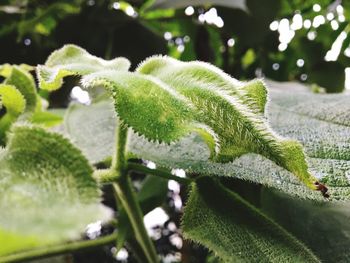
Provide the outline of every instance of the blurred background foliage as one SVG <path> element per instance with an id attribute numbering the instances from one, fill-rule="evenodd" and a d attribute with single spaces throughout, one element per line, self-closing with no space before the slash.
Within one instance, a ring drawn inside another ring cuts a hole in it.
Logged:
<path id="1" fill-rule="evenodd" d="M 133 0 L 127 1 L 93 0 L 48 1 L 40 0 L 2 0 L 0 6 L 0 63 L 25 63 L 33 65 L 43 63 L 49 53 L 67 43 L 73 43 L 83 47 L 93 54 L 107 58 L 123 55 L 132 61 L 133 67 L 148 56 L 156 54 L 166 54 L 182 60 L 201 60 L 211 62 L 236 78 L 244 80 L 256 77 L 265 77 L 280 81 L 290 81 L 295 80 L 312 84 L 315 91 L 340 92 L 345 88 L 345 69 L 350 66 L 350 25 L 350 1 L 332 0 L 197 0 L 193 1 L 179 0 Z"/>

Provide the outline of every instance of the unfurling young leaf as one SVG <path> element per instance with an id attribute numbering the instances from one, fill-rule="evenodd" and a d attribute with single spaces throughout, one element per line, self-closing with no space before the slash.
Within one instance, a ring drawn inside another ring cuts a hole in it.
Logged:
<path id="1" fill-rule="evenodd" d="M 311 189 L 319 189 L 325 193 L 327 189 L 320 189 L 322 185 L 318 185 L 317 179 L 309 172 L 302 146 L 299 142 L 281 137 L 273 132 L 263 114 L 267 98 L 267 92 L 263 81 L 243 83 L 229 76 L 214 66 L 201 62 L 183 62 L 167 57 L 152 57 L 143 62 L 138 68 L 138 72 L 151 75 L 166 83 L 182 95 L 189 99 L 199 113 L 197 121 L 210 127 L 216 133 L 219 152 L 214 160 L 218 162 L 227 162 L 248 153 L 256 153 L 264 156 L 292 173 Z"/>
<path id="2" fill-rule="evenodd" d="M 79 150 L 72 145 L 68 140 L 59 135 L 34 126 L 14 125 L 11 129 L 8 143 L 5 149 L 0 149 L 0 165 L 1 169 L 0 178 L 0 208 L 1 212 L 0 223 L 0 262 L 2 256 L 21 251 L 72 240 L 79 239 L 87 224 L 100 220 L 108 220 L 111 214 L 109 210 L 100 204 L 100 193 L 97 185 L 92 176 L 92 169 Z"/>
<path id="3" fill-rule="evenodd" d="M 85 76 L 81 79 L 84 87 L 97 86 L 103 86 L 107 88 L 115 102 L 115 109 L 118 116 L 124 123 L 130 127 L 137 133 L 152 141 L 170 143 L 179 139 L 191 131 L 197 131 L 203 138 L 211 149 L 215 152 L 215 143 L 209 128 L 195 121 L 195 117 L 196 113 L 191 103 L 173 89 L 157 79 L 143 74 L 127 72 L 104 71 Z"/>
<path id="4" fill-rule="evenodd" d="M 87 87 L 94 86 L 104 86 L 109 90 L 115 102 L 115 109 L 119 118 L 126 124 L 140 134 L 155 141 L 164 141 L 169 143 L 185 135 L 190 131 L 194 113 L 187 101 L 165 84 L 152 77 L 140 74 L 127 72 L 104 71 L 85 76 L 82 80 L 83 86 Z"/>
<path id="5" fill-rule="evenodd" d="M 20 91 L 24 98 L 26 102 L 25 112 L 34 112 L 37 102 L 37 94 L 34 79 L 30 73 L 23 67 L 19 66 L 9 66 L 8 64 L 8 74 L 5 79 L 4 84 L 12 85 L 14 86 Z"/>
<path id="6" fill-rule="evenodd" d="M 264 111 L 267 98 L 266 88 L 262 81 L 257 81 L 242 83 L 232 78 L 214 66 L 201 62 L 182 62 L 166 57 L 153 57 L 148 59 L 139 66 L 136 73 L 125 72 L 127 63 L 115 63 L 118 59 L 107 62 L 92 56 L 82 49 L 72 45 L 68 45 L 53 53 L 49 58 L 44 66 L 39 66 L 37 72 L 41 88 L 52 90 L 57 89 L 62 83 L 62 78 L 68 75 L 84 75 L 82 82 L 84 86 L 106 86 L 114 99 L 118 117 L 130 127 L 140 134 L 151 140 L 168 143 L 177 140 L 192 131 L 197 131 L 207 143 L 211 151 L 211 159 L 217 162 L 228 162 L 248 153 L 256 153 L 264 156 L 292 173 L 311 189 L 321 190 L 323 194 L 327 191 L 308 170 L 302 146 L 299 142 L 280 137 L 273 132 L 264 116 Z M 94 65 L 86 65 L 94 61 Z"/>
<path id="7" fill-rule="evenodd" d="M 6 141 L 6 134 L 12 123 L 18 120 L 22 121 L 26 120 L 32 123 L 39 124 L 46 127 L 54 126 L 58 124 L 62 121 L 62 117 L 47 111 L 43 111 L 44 108 L 42 103 L 43 99 L 37 94 L 35 82 L 33 76 L 28 72 L 34 69 L 26 64 L 16 65 L 5 64 L 0 66 L 0 76 L 6 78 L 0 86 L 0 108 L 4 106 L 6 113 L 0 119 L 0 143 L 4 145 Z"/>
<path id="8" fill-rule="evenodd" d="M 74 45 L 67 45 L 62 48 L 52 53 L 47 60 L 44 66 L 37 66 L 37 74 L 39 81 L 40 88 L 51 91 L 60 88 L 62 84 L 62 79 L 67 76 L 76 75 L 85 75 L 87 74 L 105 70 L 127 71 L 130 66 L 130 62 L 124 58 L 118 58 L 108 61 L 102 59 L 89 54 L 88 52 L 81 48 Z"/>

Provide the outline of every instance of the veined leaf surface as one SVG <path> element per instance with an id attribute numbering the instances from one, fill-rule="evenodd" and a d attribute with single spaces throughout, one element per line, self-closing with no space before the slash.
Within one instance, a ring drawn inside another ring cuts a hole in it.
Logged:
<path id="1" fill-rule="evenodd" d="M 197 179 L 193 188 L 186 206 L 182 220 L 182 228 L 184 232 L 184 236 L 204 245 L 226 262 L 320 262 L 314 254 L 304 245 L 291 235 L 285 230 L 239 196 L 239 195 L 227 189 L 210 177 L 202 177 Z"/>
<path id="2" fill-rule="evenodd" d="M 350 148 L 350 130 L 347 115 L 350 111 L 350 94 L 328 95 L 313 94 L 307 91 L 293 90 L 281 90 L 274 88 L 269 88 L 270 101 L 267 107 L 267 111 L 272 127 L 285 136 L 297 139 L 302 143 L 309 158 L 307 160 L 311 170 L 321 181 L 326 183 L 330 190 L 331 198 L 343 200 L 350 198 L 350 184 L 347 178 L 350 172 L 350 160 L 349 156 Z M 276 188 L 293 195 L 298 195 L 299 197 L 324 200 L 318 193 L 311 191 L 302 184 L 289 172 L 263 157 L 255 154 L 247 154 L 229 163 L 224 164 L 214 163 L 208 160 L 210 153 L 206 145 L 200 137 L 195 134 L 186 137 L 170 145 L 152 143 L 142 137 L 131 134 L 129 149 L 136 156 L 156 162 L 160 166 L 171 168 L 181 168 L 189 172 L 203 174 L 236 177 Z M 95 163 L 100 161 L 112 155 L 114 144 L 114 126 L 115 120 L 112 101 L 101 101 L 90 106 L 76 105 L 71 106 L 65 118 L 65 125 L 68 133 L 89 159 Z"/>

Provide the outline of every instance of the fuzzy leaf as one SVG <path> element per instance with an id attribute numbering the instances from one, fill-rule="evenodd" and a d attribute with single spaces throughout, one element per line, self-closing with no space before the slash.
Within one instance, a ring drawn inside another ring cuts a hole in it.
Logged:
<path id="1" fill-rule="evenodd" d="M 10 85 L 0 84 L 0 93 L 1 105 L 2 105 L 7 108 L 6 109 L 6 113 L 14 117 L 16 117 L 23 112 L 25 107 L 26 103 L 24 98 L 18 89 L 12 85 Z"/>
<path id="2" fill-rule="evenodd" d="M 64 124 L 66 133 L 70 136 L 73 141 L 82 151 L 84 155 L 88 158 L 91 163 L 97 163 L 112 156 L 115 144 L 115 139 L 116 115 L 115 117 L 113 102 L 110 100 L 103 100 L 88 106 L 80 104 L 71 104 L 68 109 L 64 117 Z"/>
<path id="3" fill-rule="evenodd" d="M 10 85 L 0 84 L 0 107 L 6 107 L 6 112 L 0 119 L 0 144 L 4 144 L 7 131 L 11 125 L 18 117 L 24 111 L 26 103 L 24 98 L 20 92 L 14 86 Z"/>
<path id="4" fill-rule="evenodd" d="M 0 76 L 5 77 L 3 78 L 8 78 L 12 73 L 12 72 L 14 65 L 12 65 L 7 63 L 5 64 L 0 65 Z M 19 64 L 21 65 L 16 65 L 16 67 L 27 72 L 34 70 L 34 67 L 27 64 Z"/>
<path id="5" fill-rule="evenodd" d="M 296 84 L 291 84 L 292 90 L 284 90 L 284 85 L 278 84 L 279 89 L 269 88 L 270 100 L 267 110 L 271 125 L 275 129 L 281 134 L 299 140 L 310 157 L 307 159 L 311 170 L 321 181 L 327 183 L 332 199 L 350 200 L 350 184 L 347 179 L 350 173 L 350 141 L 349 115 L 350 109 L 350 94 L 328 95 L 320 95 L 297 89 Z M 263 157 L 253 154 L 248 154 L 237 159 L 230 163 L 222 164 L 214 163 L 208 160 L 210 153 L 206 145 L 200 137 L 195 134 L 186 137 L 170 145 L 152 143 L 132 133 L 130 137 L 129 149 L 135 156 L 154 161 L 160 166 L 171 168 L 181 168 L 194 173 L 235 177 L 266 185 L 300 197 L 323 200 L 319 193 L 311 191 L 302 184 L 289 172 Z M 72 105 L 65 117 L 66 131 L 92 163 L 96 163 L 112 155 L 114 144 L 114 134 L 115 120 L 112 101 L 101 101 L 90 106 L 78 105 Z"/>
<path id="6" fill-rule="evenodd" d="M 350 210 L 350 206 L 349 202 L 315 202 L 311 200 L 302 200 L 273 189 L 267 189 L 263 188 L 261 192 L 261 196 L 259 200 L 259 204 L 262 211 L 277 222 L 301 241 L 305 243 L 323 262 L 347 262 L 350 257 L 349 245 L 350 243 L 350 227 L 349 222 Z"/>
<path id="7" fill-rule="evenodd" d="M 281 137 L 273 132 L 263 114 L 267 97 L 266 89 L 262 81 L 256 81 L 245 84 L 229 76 L 216 67 L 203 62 L 183 62 L 167 57 L 150 57 L 138 67 L 137 71 L 154 76 L 164 82 L 191 101 L 197 111 L 203 113 L 197 116 L 197 121 L 206 125 L 212 129 L 217 136 L 219 152 L 213 161 L 220 162 L 227 162 L 248 153 L 255 153 L 264 156 L 283 168 L 291 172 L 311 189 L 316 189 L 315 183 L 317 179 L 309 172 L 302 146 L 299 142 Z"/>
<path id="8" fill-rule="evenodd" d="M 326 188 L 320 188 L 318 181 L 309 171 L 302 145 L 298 141 L 284 138 L 274 133 L 263 114 L 267 98 L 267 93 L 263 82 L 258 80 L 248 83 L 243 83 L 229 76 L 216 67 L 203 62 L 183 62 L 167 57 L 152 57 L 143 62 L 138 68 L 136 73 L 124 72 L 118 67 L 112 67 L 107 62 L 92 56 L 82 49 L 72 45 L 68 45 L 54 52 L 47 61 L 45 67 L 38 67 L 38 76 L 40 85 L 44 88 L 55 89 L 59 87 L 64 76 L 75 74 L 84 76 L 82 82 L 85 87 L 94 86 L 105 86 L 110 92 L 115 102 L 116 111 L 119 118 L 136 132 L 150 140 L 169 143 L 179 139 L 191 131 L 196 131 L 208 144 L 210 151 L 210 159 L 219 163 L 231 161 L 245 154 L 252 153 L 261 155 L 293 174 L 308 187 L 313 190 L 321 189 L 324 195 Z"/>
<path id="9" fill-rule="evenodd" d="M 6 80 L 5 78 L 4 84 L 11 85 L 15 86 L 21 93 L 23 96 L 26 102 L 25 112 L 32 112 L 35 110 L 37 102 L 37 94 L 34 79 L 30 73 L 22 67 L 20 66 L 9 66 L 8 64 L 7 75 L 8 73 Z"/>
<path id="10" fill-rule="evenodd" d="M 52 112 L 44 111 L 38 111 L 33 114 L 30 119 L 31 123 L 35 124 L 39 124 L 44 126 L 45 127 L 51 127 L 55 126 L 59 124 L 63 121 L 63 117 Z"/>
<path id="11" fill-rule="evenodd" d="M 204 245 L 214 252 L 226 262 L 320 262 L 313 253 L 294 237 L 281 227 L 242 198 L 237 194 L 225 188 L 210 177 L 204 177 L 197 179 L 197 185 L 194 185 L 185 209 L 184 215 L 182 219 L 182 227 L 185 237 L 191 239 Z"/>
<path id="12" fill-rule="evenodd" d="M 19 251 L 26 250 L 79 238 L 87 224 L 99 220 L 107 220 L 111 214 L 109 210 L 100 204 L 100 193 L 96 183 L 92 177 L 92 169 L 87 161 L 82 155 L 78 149 L 71 145 L 69 141 L 58 134 L 52 133 L 38 127 L 16 125 L 12 127 L 7 148 L 0 150 L 0 193 L 0 208 L 1 212 L 0 223 L 0 261 L 2 256 Z"/>
<path id="13" fill-rule="evenodd" d="M 86 50 L 74 45 L 65 45 L 65 46 L 51 54 L 44 65 L 39 65 L 37 68 L 37 74 L 39 81 L 39 87 L 46 90 L 52 91 L 61 87 L 64 77 L 74 75 L 84 75 L 104 70 L 128 71 L 131 62 L 124 58 L 117 58 L 107 61 L 89 54 Z"/>
<path id="14" fill-rule="evenodd" d="M 163 83 L 152 77 L 136 73 L 115 71 L 110 70 L 91 74 L 83 77 L 82 82 L 84 87 L 99 86 L 104 86 L 109 90 L 115 102 L 115 109 L 118 116 L 125 124 L 132 128 L 138 133 L 154 141 L 165 142 L 169 143 L 182 137 L 188 133 L 191 129 L 194 130 L 195 126 L 192 122 L 194 113 L 189 102 L 175 91 Z"/>

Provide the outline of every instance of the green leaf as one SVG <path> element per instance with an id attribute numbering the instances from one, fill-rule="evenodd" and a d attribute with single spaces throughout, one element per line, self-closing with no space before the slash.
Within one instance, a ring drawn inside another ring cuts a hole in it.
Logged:
<path id="1" fill-rule="evenodd" d="M 25 112 L 32 112 L 35 110 L 37 102 L 37 95 L 35 83 L 34 79 L 30 73 L 22 67 L 18 66 L 14 65 L 16 66 L 10 66 L 7 70 L 8 75 L 5 81 L 4 80 L 4 84 L 11 85 L 15 86 L 21 93 L 23 96 L 26 102 Z"/>
<path id="2" fill-rule="evenodd" d="M 115 136 L 116 119 L 114 111 L 114 106 L 112 100 L 103 100 L 88 106 L 80 104 L 71 104 L 68 109 L 64 117 L 64 124 L 66 133 L 69 135 L 74 142 L 81 150 L 91 163 L 97 163 L 112 156 L 115 144 L 114 134 Z"/>
<path id="3" fill-rule="evenodd" d="M 299 142 L 281 137 L 274 132 L 261 112 L 264 108 L 267 100 L 266 88 L 263 82 L 258 80 L 247 84 L 241 82 L 229 76 L 214 66 L 201 62 L 183 62 L 167 57 L 150 57 L 138 67 L 137 71 L 142 73 L 151 75 L 160 79 L 188 99 L 196 107 L 196 111 L 202 113 L 195 116 L 197 121 L 208 126 L 217 136 L 216 141 L 217 155 L 213 159 L 217 162 L 228 162 L 248 153 L 254 153 L 262 155 L 292 173 L 311 189 L 316 189 L 315 183 L 317 179 L 309 172 L 302 146 Z M 256 91 L 252 92 L 252 85 Z"/>
<path id="4" fill-rule="evenodd" d="M 1 215 L 0 220 L 0 261 L 2 256 L 19 251 L 31 249 L 36 247 L 50 245 L 75 239 L 79 239 L 87 224 L 99 220 L 105 221 L 110 218 L 111 214 L 109 210 L 100 204 L 100 193 L 97 185 L 92 176 L 92 169 L 88 162 L 77 148 L 59 134 L 49 132 L 41 128 L 33 126 L 15 125 L 11 130 L 7 147 L 0 151 L 0 186 L 1 191 L 0 200 Z"/>
<path id="5" fill-rule="evenodd" d="M 243 199 L 237 194 L 227 189 L 210 177 L 202 177 L 197 179 L 197 184 L 194 185 L 185 209 L 184 215 L 182 219 L 182 227 L 185 237 L 200 243 L 216 253 L 221 258 L 226 262 L 320 262 L 310 250 L 285 230 L 253 206 Z"/>
<path id="6" fill-rule="evenodd" d="M 324 195 L 327 188 L 322 188 L 313 174 L 309 171 L 302 145 L 298 141 L 284 138 L 276 134 L 270 127 L 264 115 L 264 110 L 267 99 L 266 87 L 262 81 L 257 80 L 247 83 L 243 83 L 229 76 L 214 66 L 201 62 L 183 62 L 167 57 L 152 57 L 143 62 L 138 68 L 136 73 L 125 72 L 118 67 L 111 66 L 115 60 L 107 62 L 92 56 L 82 49 L 75 46 L 69 45 L 53 53 L 46 62 L 46 66 L 38 67 L 38 76 L 40 85 L 44 88 L 55 89 L 60 86 L 63 77 L 71 74 L 84 75 L 82 81 L 83 86 L 103 86 L 108 89 L 115 102 L 115 107 L 118 117 L 138 134 L 144 136 L 149 140 L 170 143 L 179 139 L 191 131 L 196 131 L 206 142 L 210 149 L 210 159 L 216 162 L 230 162 L 245 154 L 252 153 L 262 155 L 284 169 L 292 173 L 309 188 L 314 190 L 321 189 Z M 86 66 L 93 61 L 94 65 Z"/>
<path id="7" fill-rule="evenodd" d="M 350 184 L 347 178 L 350 172 L 349 140 L 350 132 L 349 112 L 350 112 L 349 94 L 329 95 L 314 94 L 294 84 L 270 83 L 278 88 L 269 88 L 270 99 L 267 110 L 271 126 L 282 135 L 299 140 L 303 145 L 308 156 L 309 169 L 323 182 L 327 184 L 332 199 L 348 200 L 350 196 Z M 170 145 L 152 143 L 132 133 L 130 137 L 129 150 L 135 156 L 156 162 L 158 166 L 170 168 L 181 168 L 190 173 L 236 177 L 279 189 L 289 194 L 296 195 L 300 197 L 323 200 L 319 193 L 310 190 L 303 185 L 289 172 L 263 157 L 253 154 L 244 155 L 230 163 L 220 164 L 208 160 L 210 153 L 207 146 L 198 135 L 192 134 Z M 90 106 L 78 105 L 71 105 L 65 117 L 66 132 L 81 149 L 91 162 L 96 163 L 112 155 L 114 144 L 114 133 L 115 121 L 113 106 L 111 101 L 101 101 Z"/>
<path id="8" fill-rule="evenodd" d="M 144 180 L 142 186 L 140 190 L 137 194 L 137 199 L 139 202 L 142 210 L 144 214 L 146 214 L 151 211 L 155 208 L 161 206 L 165 200 L 168 192 L 168 180 L 151 175 L 148 175 Z"/>
<path id="9" fill-rule="evenodd" d="M 170 143 L 180 138 L 194 130 L 203 130 L 200 134 L 205 137 L 205 127 L 202 127 L 194 122 L 195 114 L 189 101 L 183 97 L 170 87 L 155 78 L 137 73 L 114 71 L 102 71 L 104 72 L 93 73 L 82 78 L 82 82 L 84 87 L 99 86 L 104 86 L 110 91 L 111 95 L 115 102 L 115 111 L 120 119 L 137 133 L 153 141 Z"/>
<path id="10" fill-rule="evenodd" d="M 12 85 L 0 84 L 0 91 L 1 105 L 5 106 L 6 108 L 6 113 L 14 117 L 16 117 L 23 112 L 26 104 L 25 100 L 21 93 Z"/>
<path id="11" fill-rule="evenodd" d="M 64 77 L 74 75 L 83 75 L 104 70 L 110 70 L 127 71 L 130 66 L 130 62 L 124 58 L 117 58 L 107 61 L 89 54 L 86 50 L 74 45 L 65 45 L 65 46 L 51 54 L 44 65 L 39 65 L 37 68 L 37 73 L 40 88 L 51 91 L 55 90 L 61 87 Z"/>
<path id="12" fill-rule="evenodd" d="M 20 92 L 14 86 L 10 85 L 0 84 L 0 107 L 4 106 L 6 109 L 6 113 L 1 117 L 0 122 L 0 144 L 4 144 L 5 140 L 5 136 L 7 131 L 10 127 L 13 122 L 17 120 L 18 116 L 23 112 L 25 108 L 26 102 L 24 98 Z"/>
<path id="13" fill-rule="evenodd" d="M 63 121 L 63 117 L 54 113 L 46 111 L 39 111 L 37 112 L 36 112 L 32 115 L 30 120 L 33 124 L 37 124 L 42 125 L 45 127 L 51 127 L 55 126 L 59 124 Z"/>
<path id="14" fill-rule="evenodd" d="M 349 222 L 350 210 L 350 206 L 348 202 L 324 202 L 320 203 L 309 200 L 301 200 L 289 195 L 284 194 L 276 190 L 268 189 L 263 189 L 261 193 L 260 205 L 262 211 L 277 222 L 296 237 L 304 243 L 324 262 L 347 262 L 350 256 L 349 246 L 350 240 L 350 227 Z"/>

